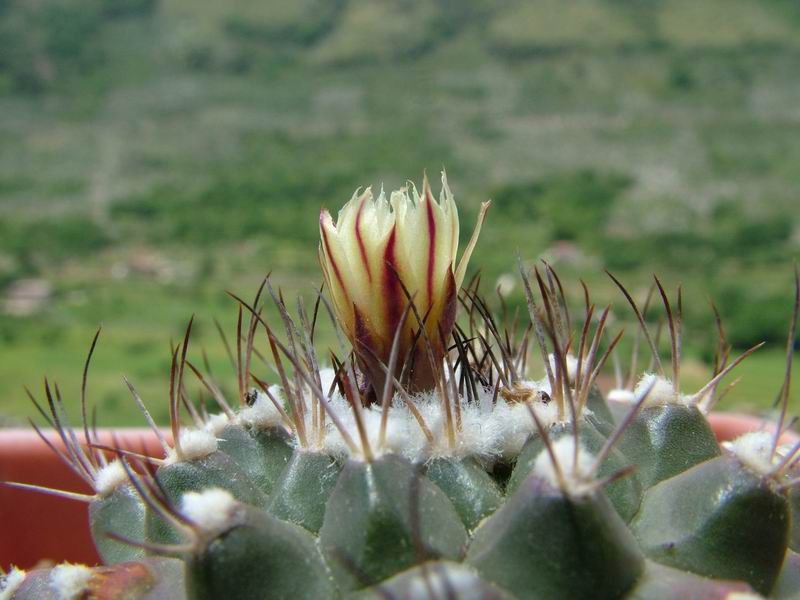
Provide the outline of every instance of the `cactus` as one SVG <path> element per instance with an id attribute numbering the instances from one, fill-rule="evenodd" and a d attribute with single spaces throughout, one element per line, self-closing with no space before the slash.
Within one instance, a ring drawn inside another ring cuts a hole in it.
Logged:
<path id="1" fill-rule="evenodd" d="M 530 271 L 519 264 L 531 323 L 521 328 L 494 314 L 479 292 L 477 277 L 464 285 L 467 264 L 489 205 L 484 203 L 465 253 L 457 265 L 458 212 L 443 174 L 441 199 L 435 200 L 428 183 L 374 199 L 370 191 L 353 197 L 335 221 L 323 210 L 319 255 L 331 302 L 320 294 L 310 315 L 301 299 L 293 313 L 267 277 L 251 303 L 240 298 L 233 354 L 239 403 L 228 400 L 215 380 L 188 359 L 192 320 L 172 356 L 169 399 L 172 436 L 163 435 L 131 384 L 132 396 L 163 446 L 163 457 L 146 457 L 127 450 L 101 446 L 86 419 L 85 382 L 97 335 L 87 358 L 81 397 L 83 430 L 71 429 L 58 387 L 45 384 L 46 407 L 31 397 L 48 425 L 59 431 L 64 449 L 53 448 L 94 490 L 93 495 L 42 489 L 88 505 L 89 523 L 103 566 L 60 565 L 48 570 L 0 572 L 0 599 L 172 598 L 301 599 L 654 599 L 752 597 L 800 598 L 800 546 L 797 523 L 800 446 L 781 447 L 780 435 L 788 426 L 789 385 L 800 294 L 800 276 L 795 272 L 795 300 L 776 433 L 752 433 L 720 448 L 705 417 L 724 393 L 719 384 L 756 346 L 732 361 L 723 335 L 714 377 L 695 394 L 683 394 L 680 385 L 682 306 L 680 288 L 674 309 L 659 279 L 654 281 L 666 313 L 671 341 L 671 373 L 666 373 L 644 313 L 615 277 L 638 322 L 629 377 L 604 395 L 596 383 L 623 333 L 608 340 L 610 307 L 598 313 L 587 295 L 579 326 L 568 309 L 559 277 L 548 264 Z M 316 323 L 327 313 L 335 327 L 339 346 L 326 367 L 313 345 Z M 215 401 L 214 412 L 188 398 L 188 379 L 193 376 Z M 539 350 L 545 377 L 534 381 L 528 376 L 531 348 Z M 642 338 L 651 351 L 651 366 L 638 374 L 637 351 Z M 272 325 L 261 315 L 268 296 L 281 317 Z M 261 373 L 251 358 L 258 351 L 274 372 Z M 41 489 L 21 482 L 5 482 L 10 487 Z"/>

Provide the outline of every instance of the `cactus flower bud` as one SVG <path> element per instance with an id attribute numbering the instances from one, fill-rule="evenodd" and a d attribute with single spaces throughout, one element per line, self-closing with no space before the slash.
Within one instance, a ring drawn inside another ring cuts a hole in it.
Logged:
<path id="1" fill-rule="evenodd" d="M 411 391 L 418 392 L 433 389 L 445 349 L 445 342 L 454 325 L 458 294 L 489 203 L 482 204 L 474 232 L 458 264 L 456 260 L 459 237 L 459 220 L 457 208 L 443 171 L 441 193 L 438 202 L 434 199 L 427 177 L 423 181 L 422 194 L 413 186 L 392 192 L 388 200 L 382 190 L 376 199 L 369 188 L 361 194 L 357 192 L 341 210 L 335 223 L 327 210 L 321 210 L 319 256 L 326 284 L 329 288 L 337 318 L 354 347 L 361 368 L 376 396 L 380 396 L 386 374 L 379 363 L 388 364 L 393 340 L 410 296 L 424 324 L 426 335 L 419 335 L 419 321 L 412 315 L 403 326 L 395 375 L 400 374 L 406 361 L 411 360 L 403 382 Z M 431 352 L 425 347 L 429 341 Z"/>

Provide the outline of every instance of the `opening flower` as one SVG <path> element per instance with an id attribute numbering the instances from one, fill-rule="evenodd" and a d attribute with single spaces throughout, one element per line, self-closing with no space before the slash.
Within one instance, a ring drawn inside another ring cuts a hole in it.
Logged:
<path id="1" fill-rule="evenodd" d="M 457 208 L 443 171 L 441 192 L 438 201 L 433 197 L 427 176 L 424 177 L 421 195 L 413 184 L 391 193 L 388 199 L 383 191 L 375 199 L 369 187 L 362 193 L 356 192 L 340 211 L 335 223 L 327 209 L 321 211 L 319 256 L 326 284 L 329 288 L 337 318 L 353 346 L 361 369 L 372 389 L 372 399 L 380 396 L 386 377 L 383 365 L 388 365 L 394 338 L 409 301 L 413 299 L 414 310 L 402 325 L 399 337 L 399 357 L 393 374 L 412 391 L 419 392 L 434 388 L 445 350 L 445 346 L 455 321 L 458 291 L 463 281 L 468 262 L 490 203 L 483 203 L 471 238 L 460 260 L 456 265 L 459 237 L 459 220 Z"/>

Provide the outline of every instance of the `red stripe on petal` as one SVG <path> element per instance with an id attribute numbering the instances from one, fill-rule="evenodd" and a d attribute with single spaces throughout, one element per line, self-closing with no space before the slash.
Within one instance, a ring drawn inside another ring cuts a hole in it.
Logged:
<path id="1" fill-rule="evenodd" d="M 435 261 L 436 241 L 436 222 L 434 217 L 432 204 L 433 200 L 429 188 L 426 187 L 426 197 L 427 219 L 429 244 L 428 253 L 427 276 L 426 285 L 427 283 L 428 309 L 433 305 L 434 300 L 433 293 Z"/>
<path id="2" fill-rule="evenodd" d="M 455 320 L 457 308 L 457 295 L 456 284 L 452 270 L 448 268 L 443 296 L 443 302 L 439 319 L 439 326 L 446 339 L 450 334 L 455 324 Z M 442 340 L 445 348 L 447 345 L 447 339 Z"/>
<path id="3" fill-rule="evenodd" d="M 355 348 L 360 354 L 363 346 L 375 352 L 380 351 L 375 346 L 372 334 L 369 326 L 364 316 L 354 303 L 352 306 L 354 317 L 354 326 Z"/>
<path id="4" fill-rule="evenodd" d="M 383 389 L 386 376 L 381 365 L 389 359 L 384 350 L 376 345 L 371 324 L 354 303 L 353 307 L 355 326 L 355 333 L 354 350 L 363 373 L 366 377 L 365 388 L 371 387 L 371 391 L 361 395 L 365 407 L 376 401 Z"/>
<path id="5" fill-rule="evenodd" d="M 395 254 L 396 238 L 396 224 L 392 229 L 384 253 L 384 267 L 383 288 L 386 311 L 386 327 L 384 333 L 387 339 L 391 339 L 400 320 L 403 308 L 401 299 L 402 291 L 400 284 Z"/>
<path id="6" fill-rule="evenodd" d="M 367 197 L 366 193 L 362 196 L 355 222 L 355 234 L 359 248 L 360 256 L 366 270 L 369 282 L 372 283 L 372 278 L 371 271 L 361 231 L 361 223 L 362 213 Z"/>

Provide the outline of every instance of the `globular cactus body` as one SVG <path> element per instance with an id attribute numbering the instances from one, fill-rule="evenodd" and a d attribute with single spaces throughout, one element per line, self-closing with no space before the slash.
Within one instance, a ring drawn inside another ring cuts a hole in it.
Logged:
<path id="1" fill-rule="evenodd" d="M 800 494 L 796 491 L 800 445 L 785 448 L 778 441 L 788 421 L 789 378 L 782 383 L 781 415 L 774 434 L 751 434 L 721 449 L 705 416 L 719 398 L 718 382 L 752 350 L 730 363 L 726 347 L 713 379 L 694 396 L 680 393 L 681 300 L 674 312 L 658 279 L 672 339 L 672 379 L 667 379 L 641 311 L 622 287 L 652 352 L 652 371 L 637 380 L 635 370 L 608 393 L 601 392 L 597 377 L 620 337 L 604 342 L 609 308 L 596 318 L 588 297 L 583 323 L 576 336 L 560 280 L 549 265 L 534 274 L 540 294 L 534 296 L 528 272 L 521 268 L 531 322 L 522 333 L 499 322 L 470 282 L 459 296 L 469 315 L 460 324 L 454 316 L 467 258 L 456 264 L 459 221 L 448 187 L 437 203 L 426 180 L 421 194 L 405 190 L 373 200 L 370 193 L 355 196 L 337 222 L 322 213 L 320 257 L 334 307 L 321 298 L 311 318 L 300 301 L 296 319 L 265 280 L 280 315 L 281 337 L 262 319 L 261 288 L 251 305 L 241 299 L 235 349 L 239 404 L 234 410 L 210 375 L 203 375 L 186 359 L 191 329 L 173 354 L 170 407 L 172 442 L 162 439 L 163 458 L 98 447 L 87 427 L 82 442 L 64 421 L 60 395 L 47 388 L 50 423 L 62 432 L 63 457 L 94 489 L 94 495 L 63 494 L 88 503 L 90 527 L 106 567 L 69 566 L 0 575 L 0 600 L 268 599 L 351 600 L 721 599 L 732 596 L 800 599 Z M 341 340 L 331 368 L 323 368 L 312 343 L 318 311 L 334 314 L 351 346 Z M 186 398 L 185 366 L 219 405 L 220 413 L 212 416 Z M 263 330 L 278 384 L 266 384 L 249 358 Z M 545 378 L 528 380 L 528 349 L 539 347 Z M 787 360 L 791 361 L 800 293 L 799 278 Z M 488 205 L 484 205 L 465 256 L 472 252 Z M 178 413 L 185 404 L 193 424 L 185 427 Z"/>
<path id="2" fill-rule="evenodd" d="M 190 597 L 200 600 L 210 600 L 222 598 L 260 598 L 268 594 L 277 599 L 335 597 L 335 589 L 313 536 L 298 526 L 283 521 L 251 506 L 239 505 L 229 523 L 211 539 L 193 551 L 186 561 L 186 585 Z M 259 577 L 252 577 L 255 572 L 259 573 Z"/>
<path id="3" fill-rule="evenodd" d="M 642 487 L 636 472 L 605 486 L 605 493 L 620 516 L 628 523 L 638 511 L 642 493 Z M 528 480 L 533 471 L 534 465 L 538 458 L 545 450 L 545 443 L 541 436 L 533 435 L 526 443 L 520 454 L 508 485 L 508 493 L 513 493 Z M 607 440 L 590 422 L 586 421 L 579 426 L 578 433 L 579 440 L 589 452 L 596 453 L 601 451 Z M 616 448 L 612 448 L 607 457 L 600 465 L 597 473 L 599 477 L 607 476 L 631 466 L 631 460 Z M 551 428 L 548 434 L 553 442 L 566 435 L 573 435 L 573 426 L 569 424 L 560 424 Z"/>
<path id="4" fill-rule="evenodd" d="M 663 480 L 668 479 L 696 465 L 720 455 L 720 450 L 714 434 L 706 418 L 696 406 L 674 405 L 663 405 L 644 408 L 633 418 L 621 436 L 618 447 L 623 454 L 636 459 L 636 474 L 643 487 L 647 489 Z"/>
<path id="5" fill-rule="evenodd" d="M 435 559 L 460 560 L 467 546 L 467 532 L 453 505 L 437 486 L 417 473 L 412 465 L 400 457 L 388 455 L 369 463 L 350 461 L 346 464 L 326 505 L 325 521 L 320 532 L 320 545 L 333 571 L 334 579 L 342 590 L 359 589 L 369 583 L 383 580 L 416 565 L 421 555 Z"/>
<path id="6" fill-rule="evenodd" d="M 653 559 L 665 564 L 721 579 L 745 580 L 765 595 L 772 589 L 778 577 L 788 544 L 790 512 L 786 494 L 775 490 L 770 482 L 745 468 L 734 458 L 725 456 L 706 461 L 649 489 L 632 527 L 643 548 Z"/>
<path id="7" fill-rule="evenodd" d="M 643 568 L 644 558 L 633 537 L 602 492 L 591 492 L 579 495 L 566 494 L 540 479 L 533 477 L 526 480 L 507 502 L 477 530 L 470 546 L 466 561 L 488 580 L 497 583 L 521 600 L 594 597 L 601 598 L 621 598 L 635 583 Z"/>

